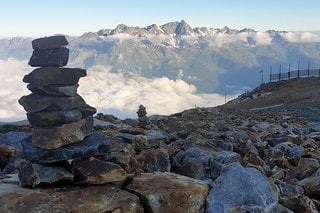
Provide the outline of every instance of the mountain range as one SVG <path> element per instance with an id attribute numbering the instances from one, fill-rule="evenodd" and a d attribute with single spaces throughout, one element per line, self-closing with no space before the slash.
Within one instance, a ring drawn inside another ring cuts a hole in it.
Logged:
<path id="1" fill-rule="evenodd" d="M 154 24 L 146 27 L 132 27 L 120 24 L 114 29 L 102 29 L 97 32 L 87 32 L 77 37 L 68 37 L 70 53 L 69 66 L 83 67 L 94 73 L 96 67 L 114 73 L 120 74 L 126 77 L 139 76 L 150 78 L 166 77 L 173 80 L 180 79 L 195 86 L 199 93 L 237 93 L 251 89 L 261 83 L 262 74 L 264 76 L 264 81 L 268 81 L 269 72 L 279 72 L 280 65 L 283 73 L 288 69 L 290 63 L 291 69 L 296 69 L 299 63 L 300 69 L 307 68 L 309 62 L 312 68 L 320 68 L 320 34 L 313 32 L 291 32 L 270 30 L 263 32 L 247 28 L 240 30 L 232 29 L 225 27 L 221 29 L 217 28 L 197 27 L 193 28 L 183 20 L 179 22 L 170 22 L 160 26 Z M 0 60 L 6 60 L 11 57 L 20 60 L 28 60 L 32 52 L 31 43 L 32 38 L 14 37 L 16 38 L 0 38 Z"/>

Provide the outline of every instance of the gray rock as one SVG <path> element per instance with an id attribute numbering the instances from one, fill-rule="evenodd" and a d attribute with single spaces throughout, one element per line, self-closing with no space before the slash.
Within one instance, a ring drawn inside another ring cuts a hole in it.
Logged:
<path id="1" fill-rule="evenodd" d="M 73 97 L 50 97 L 41 95 L 33 94 L 29 94 L 31 95 L 24 96 L 19 99 L 19 102 L 24 108 L 28 113 L 31 113 L 43 111 L 65 111 L 70 110 L 72 109 L 86 106 L 85 102 L 81 96 L 77 95 Z"/>
<path id="2" fill-rule="evenodd" d="M 84 158 L 101 155 L 107 155 L 111 149 L 111 145 L 110 140 L 108 140 L 102 135 L 98 133 L 93 133 L 88 136 L 81 142 L 75 144 L 67 145 L 57 149 L 49 150 L 45 150 L 32 146 L 31 141 L 31 136 L 23 140 L 22 144 L 24 148 L 23 153 L 24 158 L 32 162 L 43 163 L 49 163 L 77 158 Z"/>
<path id="3" fill-rule="evenodd" d="M 27 87 L 32 93 L 42 95 L 62 96 L 76 96 L 78 86 L 79 86 L 78 84 L 70 85 L 48 85 L 42 86 L 38 85 L 28 84 Z"/>
<path id="4" fill-rule="evenodd" d="M 233 144 L 231 142 L 225 141 L 210 141 L 206 143 L 208 145 L 214 148 L 223 149 L 221 150 L 229 151 L 233 151 Z"/>
<path id="5" fill-rule="evenodd" d="M 7 145 L 8 145 L 15 148 L 17 152 L 21 153 L 23 149 L 21 142 L 25 140 L 26 138 L 30 137 L 30 134 L 23 132 L 9 132 L 0 137 L 0 144 Z"/>
<path id="6" fill-rule="evenodd" d="M 73 85 L 77 84 L 80 78 L 86 76 L 86 70 L 78 68 L 67 68 L 49 67 L 46 67 L 42 68 L 38 68 L 34 70 L 30 73 L 24 76 L 23 81 L 23 82 L 33 84 L 33 86 L 55 85 Z"/>
<path id="7" fill-rule="evenodd" d="M 286 155 L 290 157 L 298 156 L 299 157 L 303 155 L 304 153 L 304 148 L 302 146 L 296 145 L 290 142 L 285 142 L 283 143 L 277 144 L 274 148 L 278 149 L 284 153 Z"/>
<path id="8" fill-rule="evenodd" d="M 207 207 L 206 212 L 232 212 L 240 209 L 252 212 L 266 212 L 278 203 L 278 188 L 274 184 L 269 182 L 259 171 L 253 168 L 243 168 L 240 163 L 236 162 L 224 167 L 219 177 L 215 180 L 212 188 L 207 198 Z"/>
<path id="9" fill-rule="evenodd" d="M 36 127 L 40 127 L 56 125 L 60 125 L 73 122 L 79 121 L 84 118 L 93 115 L 96 111 L 96 109 L 88 105 L 88 106 L 71 110 L 65 111 L 42 112 L 34 113 L 27 113 L 27 116 L 29 121 L 32 126 Z"/>
<path id="10" fill-rule="evenodd" d="M 240 160 L 240 155 L 234 152 L 222 151 L 217 152 L 212 150 L 208 150 L 202 149 L 195 147 L 191 147 L 185 151 L 181 151 L 175 156 L 174 161 L 174 169 L 177 173 L 191 177 L 200 179 L 204 179 L 218 176 L 222 165 L 229 164 Z"/>
<path id="11" fill-rule="evenodd" d="M 47 66 L 59 67 L 66 66 L 69 58 L 69 49 L 65 47 L 58 47 L 60 48 L 51 49 L 47 49 L 41 50 L 43 49 L 38 49 L 34 50 L 28 64 L 33 67 L 49 67 Z"/>
<path id="12" fill-rule="evenodd" d="M 40 127 L 56 125 L 60 125 L 64 124 L 78 121 L 82 119 L 82 114 L 80 110 L 74 109 L 76 110 L 62 111 L 45 112 L 31 113 L 27 113 L 27 117 L 31 125 L 35 127 Z"/>
<path id="13" fill-rule="evenodd" d="M 55 127 L 35 127 L 32 133 L 32 145 L 47 150 L 51 149 L 55 149 L 69 144 L 77 143 L 84 139 L 87 136 L 92 133 L 93 127 L 93 120 L 92 115 L 88 117 L 75 122 L 65 124 Z"/>
<path id="14" fill-rule="evenodd" d="M 315 174 L 315 177 L 320 177 L 320 169 L 318 169 Z"/>
<path id="15" fill-rule="evenodd" d="M 3 174 L 8 174 L 14 172 L 15 168 L 14 163 L 16 159 L 20 157 L 23 150 L 22 144 L 20 143 L 31 135 L 24 132 L 9 132 L 0 137 L 0 168 L 1 170 L 0 175 Z"/>
<path id="16" fill-rule="evenodd" d="M 47 166 L 39 164 L 33 164 L 28 161 L 24 161 L 26 162 L 19 162 L 18 168 L 19 170 L 19 175 L 18 175 L 20 182 L 21 186 L 26 186 L 35 187 L 41 184 L 51 184 L 59 182 L 72 182 L 73 180 L 73 174 L 61 167 Z"/>
<path id="17" fill-rule="evenodd" d="M 36 39 L 32 41 L 32 45 L 33 49 L 50 49 L 59 48 L 59 47 L 68 45 L 68 42 L 64 35 L 56 35 L 58 36 L 53 36 Z"/>

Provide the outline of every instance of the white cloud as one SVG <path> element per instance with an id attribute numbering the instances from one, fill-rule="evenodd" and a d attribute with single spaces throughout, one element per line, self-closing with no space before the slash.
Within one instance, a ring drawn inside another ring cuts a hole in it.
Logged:
<path id="1" fill-rule="evenodd" d="M 165 77 L 160 78 L 150 79 L 139 76 L 135 76 L 127 78 L 120 74 L 116 74 L 109 72 L 109 68 L 96 66 L 88 71 L 88 76 L 80 79 L 79 93 L 85 99 L 88 104 L 97 108 L 99 112 L 113 114 L 121 118 L 131 117 L 135 118 L 138 107 L 141 104 L 145 105 L 147 109 L 148 115 L 157 114 L 167 115 L 181 111 L 189 108 L 198 107 L 215 106 L 224 103 L 224 96 L 217 94 L 197 94 L 195 87 L 181 80 L 171 80 Z M 19 61 L 15 59 L 9 59 L 7 60 L 0 60 L 0 76 L 1 80 L 0 89 L 0 122 L 19 120 L 25 119 L 25 112 L 22 107 L 18 103 L 18 99 L 22 96 L 30 93 L 22 81 L 23 76 L 33 70 L 27 65 L 27 61 Z M 235 97 L 229 97 L 228 95 L 228 99 Z"/>
<path id="2" fill-rule="evenodd" d="M 104 67 L 94 67 L 88 71 L 88 76 L 80 80 L 79 92 L 89 104 L 96 107 L 100 112 L 109 113 L 115 113 L 115 115 L 122 118 L 127 117 L 136 117 L 136 112 L 140 104 L 143 104 L 146 108 L 149 115 L 154 114 L 161 114 L 166 115 L 174 113 L 197 106 L 202 107 L 215 106 L 224 103 L 224 96 L 217 94 L 196 94 L 196 88 L 193 86 L 181 80 L 171 80 L 165 77 L 153 79 L 149 79 L 138 76 L 126 78 L 121 75 L 108 72 Z M 227 96 L 229 100 L 231 97 Z"/>
<path id="3" fill-rule="evenodd" d="M 26 87 L 26 84 L 22 82 L 23 76 L 28 73 L 33 69 L 28 66 L 28 62 L 24 60 L 25 61 L 17 61 L 19 60 L 9 58 L 8 60 L 0 60 L 0 77 L 1 81 L 0 88 L 0 121 L 8 121 L 25 119 L 25 113 L 21 105 L 19 105 L 18 100 L 20 97 L 29 93 Z"/>
<path id="4" fill-rule="evenodd" d="M 288 41 L 294 43 L 302 43 L 307 42 L 305 43 L 312 42 L 320 42 L 320 35 L 315 33 L 307 32 L 299 33 L 290 32 L 286 33 L 281 33 L 281 36 Z"/>
<path id="5" fill-rule="evenodd" d="M 272 38 L 271 38 L 269 33 L 262 32 L 258 31 L 260 32 L 257 32 L 253 34 L 252 34 L 255 40 L 258 45 L 271 45 L 272 41 Z"/>

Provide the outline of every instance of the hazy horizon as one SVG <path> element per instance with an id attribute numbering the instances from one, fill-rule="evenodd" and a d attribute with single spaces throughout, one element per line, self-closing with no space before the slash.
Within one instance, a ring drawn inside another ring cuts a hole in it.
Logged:
<path id="1" fill-rule="evenodd" d="M 175 1 L 163 0 L 148 1 L 144 0 L 137 1 L 121 0 L 110 3 L 109 1 L 97 0 L 88 1 L 82 0 L 74 0 L 64 1 L 60 0 L 36 1 L 29 1 L 27 5 L 24 0 L 1 1 L 0 14 L 0 19 L 2 23 L 0 37 L 13 37 L 17 36 L 26 37 L 34 37 L 47 36 L 55 34 L 63 34 L 73 36 L 78 36 L 85 32 L 94 32 L 99 30 L 108 28 L 113 29 L 119 24 L 125 24 L 129 26 L 136 26 L 143 27 L 153 24 L 161 25 L 168 22 L 184 20 L 193 27 L 199 27 L 222 28 L 225 26 L 235 29 L 252 28 L 259 31 L 273 30 L 282 31 L 320 31 L 320 27 L 318 23 L 320 16 L 317 10 L 320 8 L 320 2 L 316 0 L 306 0 L 278 1 L 274 0 L 266 1 L 246 0 L 245 2 L 236 0 L 228 0 L 224 1 L 212 0 L 201 0 L 197 1 L 187 0 L 179 0 Z"/>

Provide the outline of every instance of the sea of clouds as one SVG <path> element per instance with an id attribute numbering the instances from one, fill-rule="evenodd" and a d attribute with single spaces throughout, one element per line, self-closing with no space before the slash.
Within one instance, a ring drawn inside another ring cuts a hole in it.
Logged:
<path id="1" fill-rule="evenodd" d="M 152 79 L 139 76 L 124 77 L 120 74 L 111 73 L 109 68 L 101 66 L 95 66 L 87 71 L 88 75 L 80 79 L 78 92 L 85 100 L 90 105 L 96 107 L 98 112 L 114 115 L 122 119 L 128 117 L 135 118 L 138 107 L 141 103 L 147 108 L 148 115 L 157 114 L 167 115 L 195 107 L 206 107 L 219 105 L 224 103 L 225 99 L 224 95 L 216 94 L 198 94 L 195 87 L 181 80 L 171 80 L 165 77 Z M 33 70 L 28 66 L 26 60 L 8 59 L 6 60 L 0 60 L 0 76 L 1 80 L 0 89 L 0 122 L 6 122 L 26 119 L 25 112 L 22 106 L 18 105 L 18 99 L 22 96 L 30 93 L 22 81 L 23 76 Z M 227 96 L 227 100 L 234 99 L 235 95 L 231 96 Z"/>

